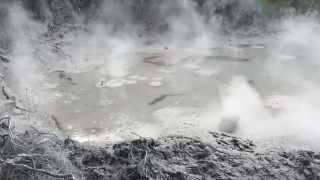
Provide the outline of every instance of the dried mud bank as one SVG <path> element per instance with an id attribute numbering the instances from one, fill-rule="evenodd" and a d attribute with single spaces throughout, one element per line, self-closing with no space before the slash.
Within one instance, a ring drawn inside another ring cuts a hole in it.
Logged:
<path id="1" fill-rule="evenodd" d="M 90 180 L 117 179 L 211 179 L 320 179 L 320 154 L 315 152 L 302 150 L 272 151 L 261 151 L 251 140 L 245 140 L 219 133 L 210 133 L 211 139 L 207 142 L 203 142 L 197 139 L 179 136 L 173 136 L 156 139 L 141 138 L 121 143 L 98 146 L 80 144 L 70 139 L 62 139 L 52 134 L 40 132 L 34 129 L 28 130 L 21 134 L 16 134 L 11 126 L 10 117 L 2 117 L 0 127 L 1 138 L 0 151 L 0 179 L 14 180 L 19 179 L 86 179 Z"/>

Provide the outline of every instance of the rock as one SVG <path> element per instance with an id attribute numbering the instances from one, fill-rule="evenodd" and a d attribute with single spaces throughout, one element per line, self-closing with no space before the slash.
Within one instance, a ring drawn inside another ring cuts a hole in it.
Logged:
<path id="1" fill-rule="evenodd" d="M 239 119 L 238 117 L 228 116 L 223 116 L 218 126 L 219 130 L 222 132 L 223 132 L 231 134 L 236 132 L 238 128 Z"/>
<path id="2" fill-rule="evenodd" d="M 1 61 L 5 63 L 9 63 L 10 62 L 9 58 L 5 56 L 0 54 L 0 61 Z"/>

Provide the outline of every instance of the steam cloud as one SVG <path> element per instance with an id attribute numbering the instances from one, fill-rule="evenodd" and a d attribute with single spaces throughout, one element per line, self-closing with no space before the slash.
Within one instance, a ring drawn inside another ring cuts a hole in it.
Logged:
<path id="1" fill-rule="evenodd" d="M 10 77 L 9 81 L 11 86 L 20 97 L 25 97 L 28 102 L 32 101 L 36 108 L 46 110 L 53 93 L 40 83 L 52 72 L 63 69 L 67 72 L 87 72 L 89 68 L 88 64 L 107 64 L 102 72 L 97 72 L 97 76 L 104 74 L 116 78 L 128 76 L 130 67 L 134 65 L 136 56 L 131 55 L 136 52 L 148 51 L 152 52 L 161 50 L 165 52 L 164 48 L 181 53 L 207 54 L 215 47 L 222 46 L 226 31 L 232 36 L 239 32 L 235 30 L 239 22 L 246 23 L 242 18 L 254 13 L 259 15 L 261 6 L 255 0 L 239 1 L 204 1 L 202 5 L 195 1 L 184 0 L 180 1 L 142 1 L 144 5 L 139 4 L 140 1 L 128 1 L 108 0 L 102 2 L 96 1 L 101 6 L 93 11 L 89 7 L 85 14 L 80 14 L 69 5 L 65 7 L 73 10 L 58 17 L 52 11 L 51 5 L 41 1 L 41 13 L 33 14 L 20 3 L 4 3 L 0 8 L 0 21 L 1 25 L 0 44 L 12 60 L 9 69 Z M 319 124 L 319 78 L 318 71 L 320 54 L 318 50 L 320 43 L 319 23 L 316 17 L 311 15 L 288 17 L 277 23 L 276 33 L 266 37 L 270 42 L 270 47 L 265 59 L 261 61 L 259 66 L 269 79 L 275 79 L 290 85 L 291 90 L 267 98 L 257 89 L 247 82 L 249 77 L 239 74 L 222 84 L 217 85 L 220 89 L 220 99 L 212 98 L 212 104 L 207 106 L 204 111 L 196 121 L 200 129 L 213 130 L 218 130 L 218 124 L 225 115 L 239 118 L 236 134 L 242 136 L 254 138 L 267 138 L 292 137 L 308 141 L 320 138 Z M 233 3 L 240 3 L 234 11 L 228 16 L 217 14 L 218 10 Z M 163 135 L 163 132 L 150 133 L 154 129 L 158 126 L 146 125 L 145 135 L 155 136 Z M 66 16 L 71 23 L 76 24 L 75 30 L 70 31 L 67 23 L 56 27 L 62 21 L 66 21 Z M 280 111 L 270 110 L 276 103 L 281 107 L 271 109 L 281 109 Z M 166 122 L 164 130 L 176 123 Z M 252 28 L 248 34 L 256 29 Z"/>

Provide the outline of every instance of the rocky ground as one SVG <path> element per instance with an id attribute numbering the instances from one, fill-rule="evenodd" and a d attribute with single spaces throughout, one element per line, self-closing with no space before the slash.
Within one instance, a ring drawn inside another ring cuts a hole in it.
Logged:
<path id="1" fill-rule="evenodd" d="M 224 134 L 210 132 L 211 140 L 203 142 L 195 138 L 177 136 L 165 137 L 157 139 L 140 138 L 131 141 L 114 144 L 109 144 L 101 146 L 87 145 L 80 144 L 70 139 L 61 139 L 52 134 L 40 132 L 34 129 L 29 130 L 22 134 L 16 134 L 11 126 L 9 117 L 2 117 L 1 121 L 0 168 L 1 179 L 93 179 L 179 179 L 299 179 L 320 179 L 320 153 L 302 150 L 274 151 L 262 151 L 250 140 L 241 139 Z"/>

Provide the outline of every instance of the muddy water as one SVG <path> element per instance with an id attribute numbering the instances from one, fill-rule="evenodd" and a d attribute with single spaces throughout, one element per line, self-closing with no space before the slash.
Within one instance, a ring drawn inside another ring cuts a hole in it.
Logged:
<path id="1" fill-rule="evenodd" d="M 48 111 L 64 133 L 82 141 L 108 141 L 119 140 L 134 136 L 158 136 L 170 134 L 180 134 L 197 135 L 198 129 L 217 130 L 218 118 L 202 117 L 210 106 L 212 112 L 221 111 L 221 99 L 224 89 L 233 78 L 241 76 L 247 85 L 258 93 L 264 101 L 267 110 L 276 112 L 280 105 L 282 94 L 287 96 L 301 91 L 302 87 L 283 78 L 272 71 L 279 66 L 268 66 L 272 58 L 288 62 L 284 74 L 295 70 L 302 65 L 296 62 L 296 57 L 292 55 L 282 54 L 275 56 L 270 56 L 270 45 L 266 42 L 237 41 L 237 43 L 226 42 L 205 52 L 193 51 L 172 50 L 167 48 L 149 51 L 132 51 L 118 55 L 120 61 L 101 56 L 102 61 L 95 63 L 83 63 L 77 71 L 71 70 L 57 70 L 50 72 L 44 82 L 49 83 L 51 100 Z"/>

